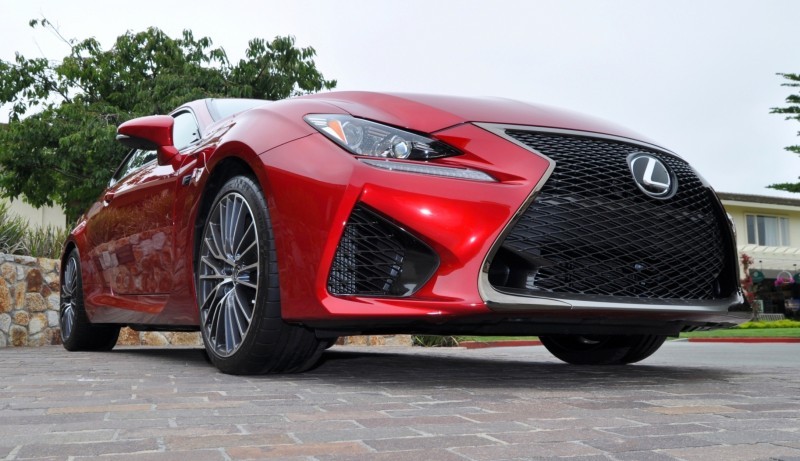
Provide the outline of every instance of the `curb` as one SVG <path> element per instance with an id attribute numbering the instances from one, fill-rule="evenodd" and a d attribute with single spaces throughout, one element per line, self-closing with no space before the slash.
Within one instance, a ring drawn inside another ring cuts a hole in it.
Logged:
<path id="1" fill-rule="evenodd" d="M 760 337 L 743 337 L 739 338 L 688 338 L 688 342 L 698 342 L 721 343 L 800 343 L 800 338 L 792 337 L 758 338 Z"/>
<path id="2" fill-rule="evenodd" d="M 760 337 L 742 337 L 738 338 L 685 338 L 675 339 L 671 341 L 703 343 L 800 343 L 800 338 L 794 337 L 759 338 Z M 458 343 L 458 347 L 462 347 L 466 349 L 477 349 L 503 347 L 542 346 L 541 341 L 535 340 L 509 340 L 505 341 L 490 341 L 486 342 L 474 341 L 466 341 Z"/>

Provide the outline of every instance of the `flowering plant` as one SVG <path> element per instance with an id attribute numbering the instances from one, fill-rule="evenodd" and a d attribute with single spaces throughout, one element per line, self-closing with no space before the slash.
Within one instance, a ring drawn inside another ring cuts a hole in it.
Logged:
<path id="1" fill-rule="evenodd" d="M 777 277 L 774 283 L 775 286 L 778 287 L 789 284 L 794 283 L 794 279 L 792 278 L 790 274 L 784 273 L 780 273 Z"/>
<path id="2" fill-rule="evenodd" d="M 749 272 L 749 268 L 754 262 L 753 258 L 746 254 L 742 254 L 740 261 L 744 270 L 745 277 L 741 281 L 742 288 L 744 292 L 746 299 L 751 306 L 754 305 L 755 296 L 754 285 L 752 277 Z"/>

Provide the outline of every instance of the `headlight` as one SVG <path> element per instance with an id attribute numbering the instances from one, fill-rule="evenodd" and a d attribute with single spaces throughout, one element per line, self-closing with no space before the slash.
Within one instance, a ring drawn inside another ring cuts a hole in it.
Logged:
<path id="1" fill-rule="evenodd" d="M 393 127 L 346 115 L 336 114 L 315 114 L 304 117 L 305 121 L 326 136 L 353 154 L 372 157 L 420 160 L 425 160 L 452 156 L 461 154 L 458 150 L 442 142 L 421 135 L 398 129 Z"/>

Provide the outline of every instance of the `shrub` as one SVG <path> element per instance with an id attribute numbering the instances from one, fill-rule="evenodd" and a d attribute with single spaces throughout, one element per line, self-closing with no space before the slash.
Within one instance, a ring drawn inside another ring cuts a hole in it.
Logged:
<path id="1" fill-rule="evenodd" d="M 64 242 L 69 234 L 69 230 L 50 226 L 45 227 L 37 227 L 29 229 L 25 235 L 25 246 L 29 255 L 31 256 L 55 259 L 59 258 L 61 254 Z"/>
<path id="2" fill-rule="evenodd" d="M 784 319 L 785 320 L 771 321 L 752 321 L 741 324 L 734 328 L 745 329 L 755 329 L 778 328 L 800 328 L 800 321 Z"/>
<path id="3" fill-rule="evenodd" d="M 456 337 L 452 336 L 423 335 L 422 335 L 412 336 L 412 346 L 431 347 L 454 347 L 459 345 Z"/>
<path id="4" fill-rule="evenodd" d="M 31 227 L 28 221 L 18 216 L 10 215 L 7 204 L 0 201 L 0 253 L 57 259 L 60 255 L 63 244 L 69 234 L 68 230 L 51 226 L 43 227 Z"/>
<path id="5" fill-rule="evenodd" d="M 10 216 L 8 212 L 8 206 L 5 202 L 0 202 L 0 253 L 20 255 L 26 254 L 24 236 L 29 224 L 22 217 Z"/>

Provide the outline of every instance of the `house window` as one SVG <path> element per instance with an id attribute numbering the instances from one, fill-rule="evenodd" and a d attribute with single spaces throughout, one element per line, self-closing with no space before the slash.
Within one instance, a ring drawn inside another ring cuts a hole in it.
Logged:
<path id="1" fill-rule="evenodd" d="M 749 244 L 755 244 L 763 246 L 789 246 L 789 218 L 773 216 L 751 215 L 746 215 L 747 227 L 747 238 Z"/>

